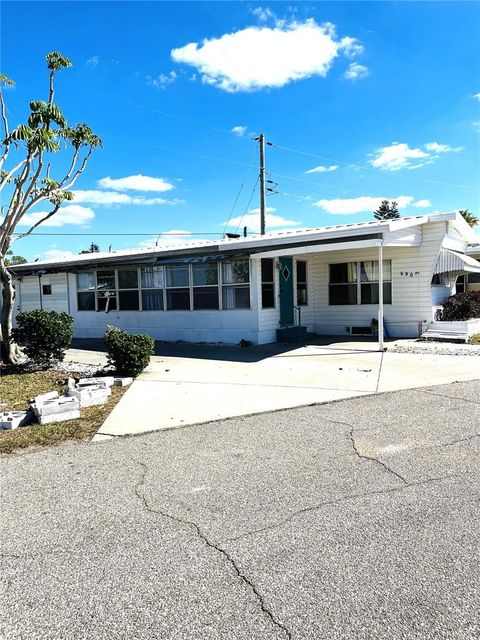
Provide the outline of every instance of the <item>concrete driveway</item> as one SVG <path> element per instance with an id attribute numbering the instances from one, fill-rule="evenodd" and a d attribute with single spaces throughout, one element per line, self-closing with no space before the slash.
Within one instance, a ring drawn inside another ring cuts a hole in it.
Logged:
<path id="1" fill-rule="evenodd" d="M 6 640 L 107 640 L 476 640 L 480 637 L 478 606 L 480 599 L 480 438 L 480 381 L 361 397 L 328 404 L 240 418 L 95 444 L 72 445 L 3 460 L 1 542 L 3 555 L 0 636 Z"/>
<path id="2" fill-rule="evenodd" d="M 316 338 L 307 346 L 298 347 L 275 344 L 249 348 L 180 344 L 157 344 L 156 353 L 149 366 L 134 383 L 108 418 L 95 437 L 96 441 L 111 437 L 128 435 L 238 416 L 325 402 L 369 394 L 480 378 L 480 357 L 394 353 L 390 350 L 380 354 L 374 341 L 353 342 Z M 90 357 L 83 352 L 71 353 L 70 357 Z"/>

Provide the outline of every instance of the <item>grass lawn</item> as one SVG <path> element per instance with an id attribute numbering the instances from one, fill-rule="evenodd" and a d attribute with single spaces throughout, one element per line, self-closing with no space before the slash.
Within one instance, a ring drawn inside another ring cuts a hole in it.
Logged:
<path id="1" fill-rule="evenodd" d="M 79 419 L 45 425 L 34 423 L 30 426 L 18 428 L 14 430 L 0 430 L 0 454 L 6 454 L 32 446 L 37 447 L 57 445 L 68 440 L 85 440 L 93 436 L 125 392 L 128 387 L 112 387 L 112 394 L 105 405 L 100 405 L 81 409 L 81 415 Z M 65 372 L 45 371 L 24 373 L 2 374 L 0 369 L 0 402 L 7 405 L 0 411 L 11 410 L 27 410 L 29 400 L 36 395 L 55 390 L 61 394 L 65 391 L 67 374 Z"/>

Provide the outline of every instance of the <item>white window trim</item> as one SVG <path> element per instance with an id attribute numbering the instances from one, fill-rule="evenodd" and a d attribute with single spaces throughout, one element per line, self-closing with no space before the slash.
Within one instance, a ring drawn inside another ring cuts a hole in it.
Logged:
<path id="1" fill-rule="evenodd" d="M 349 308 L 358 306 L 365 307 L 373 306 L 377 307 L 379 303 L 366 303 L 362 304 L 361 299 L 361 288 L 362 284 L 360 274 L 360 264 L 367 261 L 372 262 L 378 262 L 378 259 L 370 260 L 364 258 L 357 260 L 351 260 L 328 263 L 328 307 L 347 307 Z M 357 279 L 356 283 L 334 283 L 330 282 L 330 266 L 337 264 L 347 264 L 349 263 L 356 263 L 356 271 Z M 356 284 L 357 302 L 350 304 L 330 304 L 330 286 L 346 286 Z M 393 267 L 392 260 L 388 258 L 384 258 L 383 262 L 390 262 L 390 280 L 383 279 L 383 284 L 391 284 L 391 302 L 383 302 L 384 305 L 393 305 Z M 363 284 L 378 284 L 378 280 Z"/>

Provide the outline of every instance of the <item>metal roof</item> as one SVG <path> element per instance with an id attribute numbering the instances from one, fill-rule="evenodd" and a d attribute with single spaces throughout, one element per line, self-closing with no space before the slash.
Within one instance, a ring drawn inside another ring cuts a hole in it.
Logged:
<path id="1" fill-rule="evenodd" d="M 159 260 L 191 255 L 202 255 L 214 253 L 225 253 L 242 251 L 248 253 L 263 250 L 267 247 L 293 246 L 297 243 L 303 243 L 343 238 L 354 238 L 379 233 L 425 224 L 430 221 L 435 222 L 446 220 L 455 220 L 457 216 L 453 213 L 446 213 L 427 216 L 412 216 L 391 220 L 341 224 L 322 227 L 287 230 L 267 233 L 261 236 L 213 240 L 197 240 L 188 242 L 174 243 L 145 248 L 75 255 L 67 258 L 29 263 L 15 266 L 14 271 L 19 274 L 37 272 L 41 270 L 56 271 L 73 269 L 91 266 L 137 262 L 154 264 Z"/>
<path id="2" fill-rule="evenodd" d="M 434 271 L 434 274 L 449 273 L 460 273 L 467 272 L 480 273 L 480 262 L 469 256 L 446 249 L 441 249 L 438 257 Z"/>

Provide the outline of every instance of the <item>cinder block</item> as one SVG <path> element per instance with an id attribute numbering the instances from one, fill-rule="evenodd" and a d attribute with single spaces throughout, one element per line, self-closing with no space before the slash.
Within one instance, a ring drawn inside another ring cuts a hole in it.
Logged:
<path id="1" fill-rule="evenodd" d="M 34 402 L 31 406 L 37 418 L 43 424 L 40 418 L 53 415 L 61 414 L 67 412 L 75 411 L 80 409 L 80 404 L 78 399 L 73 397 L 62 397 L 47 401 L 38 405 Z"/>
<path id="2" fill-rule="evenodd" d="M 114 386 L 123 387 L 130 385 L 133 381 L 133 377 L 128 377 L 120 376 L 114 378 Z"/>
<path id="3" fill-rule="evenodd" d="M 38 406 L 46 402 L 59 398 L 59 395 L 57 391 L 53 391 L 47 393 L 38 395 L 33 398 L 33 402 Z"/>
<path id="4" fill-rule="evenodd" d="M 41 425 L 48 424 L 60 422 L 80 418 L 80 408 L 74 409 L 60 413 L 45 415 L 38 416 L 37 418 Z"/>
<path id="5" fill-rule="evenodd" d="M 14 429 L 18 427 L 22 427 L 27 425 L 31 423 L 33 419 L 33 415 L 31 411 L 23 412 L 25 411 L 11 411 L 0 413 L 0 429 L 5 430 L 10 429 Z"/>
<path id="6" fill-rule="evenodd" d="M 99 387 L 104 388 L 111 387 L 114 383 L 114 378 L 110 376 L 106 376 L 104 377 L 100 377 L 79 379 L 79 380 L 76 386 L 77 388 L 94 385 L 101 386 Z"/>
<path id="7" fill-rule="evenodd" d="M 111 390 L 109 387 L 103 388 L 91 385 L 91 387 L 87 387 L 67 390 L 67 396 L 78 399 L 81 408 L 101 404 L 105 404 L 108 398 L 111 394 Z"/>

